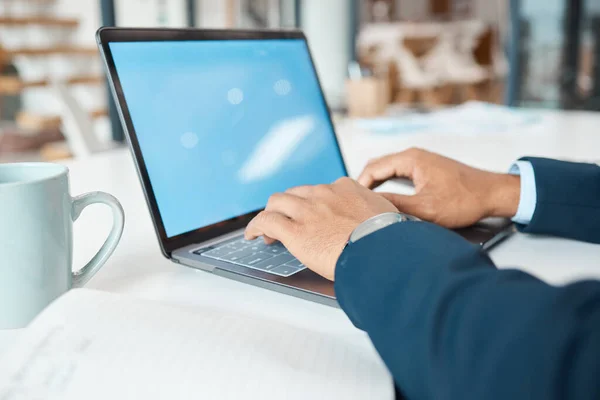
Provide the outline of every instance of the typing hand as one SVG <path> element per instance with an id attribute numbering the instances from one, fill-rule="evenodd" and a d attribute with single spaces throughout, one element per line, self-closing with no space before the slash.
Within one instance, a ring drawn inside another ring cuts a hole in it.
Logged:
<path id="1" fill-rule="evenodd" d="M 310 269 L 330 280 L 334 279 L 336 263 L 351 233 L 359 224 L 376 215 L 387 212 L 397 212 L 396 207 L 383 197 L 367 189 L 349 178 L 343 178 L 330 185 L 306 186 L 293 188 L 283 193 L 275 194 L 269 199 L 266 209 L 254 218 L 247 227 L 245 237 L 250 240 L 263 235 L 268 243 L 277 240 L 282 242 L 291 253 Z"/>
<path id="2" fill-rule="evenodd" d="M 411 149 L 370 161 L 358 179 L 361 184 L 368 188 L 373 189 L 391 178 L 407 178 L 413 181 L 416 193 L 412 196 L 388 193 L 381 193 L 388 199 L 402 212 L 450 228 L 469 226 L 486 217 L 494 216 L 503 217 L 513 217 L 517 211 L 520 193 L 520 177 L 494 173 L 473 168 L 448 158 L 421 149 Z"/>

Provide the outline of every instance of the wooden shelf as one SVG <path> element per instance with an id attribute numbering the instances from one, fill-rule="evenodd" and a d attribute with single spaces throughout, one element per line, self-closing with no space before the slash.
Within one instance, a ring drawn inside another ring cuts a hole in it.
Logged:
<path id="1" fill-rule="evenodd" d="M 51 162 L 68 159 L 72 158 L 73 156 L 67 143 L 65 142 L 55 142 L 53 143 L 49 143 L 45 145 L 41 148 L 39 153 L 43 161 Z"/>
<path id="2" fill-rule="evenodd" d="M 52 18 L 40 16 L 34 17 L 18 17 L 0 16 L 0 25 L 10 26 L 12 27 L 17 26 L 38 25 L 51 27 L 74 28 L 78 26 L 80 22 L 76 19 L 62 18 Z"/>
<path id="3" fill-rule="evenodd" d="M 60 128 L 61 124 L 61 118 L 57 116 L 44 116 L 38 115 L 28 112 L 21 111 L 17 116 L 16 121 L 17 124 L 20 128 L 32 130 L 38 130 L 53 129 Z"/>
<path id="4" fill-rule="evenodd" d="M 22 111 L 17 115 L 16 122 L 18 126 L 24 129 L 36 130 L 53 129 L 60 129 L 61 125 L 61 119 L 59 116 L 45 115 L 39 115 L 32 113 Z M 103 117 L 108 115 L 108 111 L 104 109 L 90 111 L 90 116 L 94 119 Z"/>
<path id="5" fill-rule="evenodd" d="M 95 119 L 109 116 L 108 110 L 106 109 L 97 109 L 99 110 L 94 110 L 90 113 L 92 118 Z"/>
<path id="6" fill-rule="evenodd" d="M 4 49 L 4 56 L 11 58 L 17 56 L 39 56 L 62 55 L 73 55 L 94 56 L 98 55 L 98 50 L 92 46 L 88 48 L 84 47 L 68 46 L 60 45 L 62 46 L 55 46 L 44 48 L 32 48 L 10 49 Z"/>
<path id="7" fill-rule="evenodd" d="M 66 80 L 67 83 L 71 85 L 86 84 L 91 85 L 100 84 L 104 84 L 105 82 L 105 77 L 103 76 L 74 76 Z"/>
<path id="8" fill-rule="evenodd" d="M 47 79 L 43 79 L 30 81 L 22 81 L 16 77 L 4 77 L 0 76 L 0 95 L 12 95 L 17 94 L 28 88 L 35 88 L 44 87 L 50 85 L 51 81 Z M 75 76 L 62 81 L 70 85 L 96 85 L 104 83 L 104 78 L 101 76 Z"/>
<path id="9" fill-rule="evenodd" d="M 9 76 L 0 76 L 0 95 L 14 95 L 20 93 L 22 89 L 22 82 L 17 77 Z"/>

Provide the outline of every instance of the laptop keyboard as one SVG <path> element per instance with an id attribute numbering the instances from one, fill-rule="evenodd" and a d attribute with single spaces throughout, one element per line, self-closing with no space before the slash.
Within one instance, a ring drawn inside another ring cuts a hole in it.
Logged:
<path id="1" fill-rule="evenodd" d="M 241 237 L 225 243 L 194 251 L 194 253 L 209 258 L 229 263 L 234 264 L 284 277 L 288 277 L 306 268 L 303 264 L 290 254 L 287 250 L 281 243 L 277 242 L 271 245 L 266 245 L 261 237 L 251 241 L 248 241 Z"/>

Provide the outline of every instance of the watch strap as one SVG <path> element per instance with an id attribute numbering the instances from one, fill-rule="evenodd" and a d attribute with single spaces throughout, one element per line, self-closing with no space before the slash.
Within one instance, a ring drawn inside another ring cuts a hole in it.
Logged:
<path id="1" fill-rule="evenodd" d="M 370 218 L 362 223 L 354 229 L 350 236 L 348 243 L 353 243 L 374 232 L 396 223 L 414 220 L 418 220 L 417 219 L 402 213 L 386 212 L 388 213 L 383 213 Z"/>

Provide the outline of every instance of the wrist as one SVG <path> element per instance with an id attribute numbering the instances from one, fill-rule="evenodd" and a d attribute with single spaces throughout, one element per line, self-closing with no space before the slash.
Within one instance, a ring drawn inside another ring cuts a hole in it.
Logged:
<path id="1" fill-rule="evenodd" d="M 486 191 L 486 216 L 493 217 L 512 218 L 517 214 L 520 198 L 520 176 L 507 174 L 493 174 L 493 176 L 489 181 L 489 185 Z"/>

